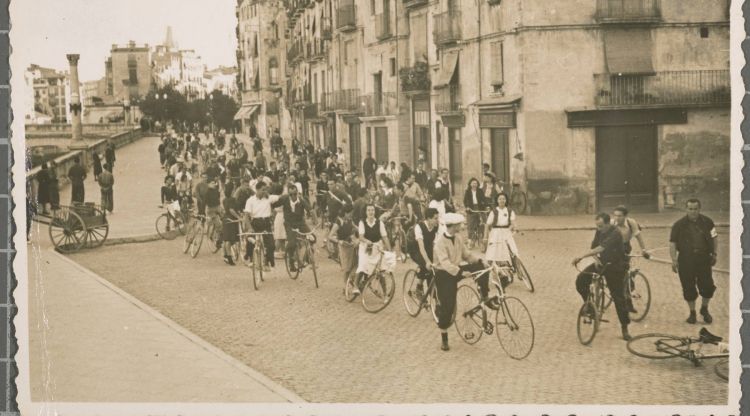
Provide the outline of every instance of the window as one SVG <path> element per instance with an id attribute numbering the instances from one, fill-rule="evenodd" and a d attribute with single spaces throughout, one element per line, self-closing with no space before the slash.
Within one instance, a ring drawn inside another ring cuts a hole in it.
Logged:
<path id="1" fill-rule="evenodd" d="M 275 56 L 269 59 L 269 68 L 270 84 L 273 85 L 277 85 L 278 83 L 278 62 Z"/>
<path id="2" fill-rule="evenodd" d="M 370 0 L 370 4 L 371 14 L 374 15 L 376 14 L 376 0 Z"/>
<path id="3" fill-rule="evenodd" d="M 494 69 L 492 76 L 492 84 L 494 92 L 498 93 L 502 92 L 502 88 L 504 83 L 504 49 L 502 41 L 498 41 L 491 44 L 492 52 L 492 61 Z"/>
<path id="4" fill-rule="evenodd" d="M 128 63 L 129 83 L 132 85 L 137 85 L 138 81 L 137 68 L 137 61 L 135 55 L 131 54 L 128 57 Z"/>
<path id="5" fill-rule="evenodd" d="M 390 75 L 391 77 L 396 76 L 396 59 L 394 58 L 390 58 Z"/>
<path id="6" fill-rule="evenodd" d="M 353 44 L 353 40 L 349 40 L 345 42 L 344 47 L 344 65 L 349 65 L 350 61 L 350 54 Z"/>
<path id="7" fill-rule="evenodd" d="M 427 29 L 426 14 L 412 17 L 411 26 L 411 31 L 413 50 L 413 64 L 420 61 L 427 62 Z"/>
<path id="8" fill-rule="evenodd" d="M 708 27 L 701 27 L 700 30 L 700 37 L 703 38 L 708 38 L 709 36 L 709 31 Z"/>

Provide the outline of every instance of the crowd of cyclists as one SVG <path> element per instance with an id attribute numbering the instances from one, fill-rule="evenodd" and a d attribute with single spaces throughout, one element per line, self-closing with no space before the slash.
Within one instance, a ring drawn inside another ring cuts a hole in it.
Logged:
<path id="1" fill-rule="evenodd" d="M 484 254 L 481 259 L 471 258 L 486 264 L 507 264 L 520 254 L 514 240 L 517 217 L 502 186 L 485 163 L 482 177 L 469 179 L 462 200 L 456 199 L 448 170 L 426 170 L 424 160 L 419 160 L 413 170 L 406 162 L 397 167 L 394 162 L 379 164 L 368 154 L 361 167 L 348 165 L 340 148 L 337 152 L 294 141 L 288 149 L 276 131 L 269 140 L 271 147 L 268 160 L 263 148 L 263 140 L 251 134 L 251 143 L 243 144 L 235 135 L 220 131 L 215 134 L 171 131 L 162 135 L 158 151 L 161 163 L 166 173 L 160 199 L 170 211 L 192 212 L 214 224 L 216 250 L 223 248 L 225 264 L 235 266 L 231 248 L 240 241 L 240 236 L 247 239 L 244 263 L 252 267 L 254 240 L 240 229 L 262 234 L 266 253 L 262 266 L 266 272 L 275 265 L 275 251 L 283 252 L 290 271 L 303 267 L 305 262 L 296 249 L 297 235 L 310 235 L 311 226 L 323 233 L 330 257 L 339 262 L 343 271 L 343 283 L 353 279 L 355 295 L 376 266 L 394 267 L 396 259 L 411 258 L 417 266 L 418 281 L 415 296 L 420 297 L 429 281 L 450 268 L 465 277 L 476 271 L 445 265 L 453 261 L 465 263 L 463 237 L 455 257 L 450 246 L 440 259 L 433 253 L 439 239 L 452 241 L 459 224 L 467 223 L 466 249 L 477 249 Z M 627 215 L 627 209 L 621 207 L 615 210 L 612 228 L 621 231 L 625 252 L 630 253 L 630 239 L 637 239 L 644 255 L 648 256 L 638 223 Z M 617 297 L 616 304 L 623 328 L 623 338 L 628 339 L 626 314 L 634 307 Z M 497 298 L 489 298 L 485 279 L 477 279 L 483 304 L 489 309 L 498 309 Z M 586 279 L 579 276 L 576 286 L 585 301 Z M 442 324 L 443 349 L 447 350 L 447 336 Z M 503 287 L 512 281 L 512 276 L 503 276 Z M 440 300 L 445 303 L 456 304 L 454 299 Z M 595 250 L 581 257 L 600 254 Z M 608 223 L 611 218 L 597 218 Z"/>

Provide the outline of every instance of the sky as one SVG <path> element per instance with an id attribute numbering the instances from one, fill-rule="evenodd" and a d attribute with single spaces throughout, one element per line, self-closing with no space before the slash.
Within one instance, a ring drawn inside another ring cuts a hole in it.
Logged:
<path id="1" fill-rule="evenodd" d="M 113 44 L 123 45 L 132 40 L 141 45 L 147 42 L 150 46 L 163 43 L 167 26 L 172 26 L 173 38 L 181 49 L 193 49 L 202 56 L 205 64 L 210 68 L 236 65 L 235 10 L 236 0 L 23 0 L 11 2 L 11 39 L 14 68 L 27 68 L 31 63 L 66 71 L 69 67 L 65 54 L 76 53 L 81 55 L 79 62 L 79 78 L 83 81 L 95 80 L 104 76 L 104 63 Z"/>

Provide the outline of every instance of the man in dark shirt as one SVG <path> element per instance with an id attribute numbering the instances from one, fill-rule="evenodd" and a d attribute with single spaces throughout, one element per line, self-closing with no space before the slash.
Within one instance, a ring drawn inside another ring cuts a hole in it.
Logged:
<path id="1" fill-rule="evenodd" d="M 205 195 L 206 218 L 214 224 L 214 235 L 217 249 L 221 247 L 222 243 L 221 240 L 222 226 L 220 209 L 221 195 L 218 187 L 218 183 L 216 179 L 210 179 Z"/>
<path id="2" fill-rule="evenodd" d="M 710 218 L 700 214 L 701 204 L 698 199 L 690 199 L 686 201 L 687 214 L 672 226 L 670 237 L 670 253 L 672 261 L 672 270 L 679 275 L 683 293 L 683 297 L 689 306 L 690 312 L 687 322 L 691 324 L 696 324 L 696 317 L 695 302 L 699 294 L 702 299 L 700 312 L 706 324 L 712 323 L 712 317 L 708 310 L 709 303 L 714 294 L 716 288 L 712 277 L 712 266 L 716 264 L 717 252 L 717 245 L 716 240 L 718 236 L 714 223 Z"/>
<path id="3" fill-rule="evenodd" d="M 68 176 L 71 183 L 72 189 L 71 199 L 73 203 L 83 203 L 85 198 L 85 194 L 84 181 L 87 176 L 85 168 L 82 167 L 80 163 L 80 157 L 75 157 L 73 166 L 69 169 Z"/>
<path id="4" fill-rule="evenodd" d="M 415 179 L 416 183 L 420 186 L 420 188 L 424 190 L 428 180 L 428 176 L 426 171 L 424 169 L 424 162 L 419 161 L 414 172 Z"/>
<path id="5" fill-rule="evenodd" d="M 269 170 L 265 173 L 265 177 L 266 176 L 272 180 L 272 182 L 279 182 L 279 178 L 280 172 L 278 168 L 277 167 L 276 162 L 272 161 L 271 161 Z"/>
<path id="6" fill-rule="evenodd" d="M 106 162 L 110 167 L 112 173 L 114 170 L 114 165 L 116 160 L 115 151 L 115 147 L 114 143 L 110 142 L 107 146 L 105 152 L 105 158 Z"/>
<path id="7" fill-rule="evenodd" d="M 374 183 L 375 179 L 375 174 L 377 166 L 376 161 L 372 158 L 371 153 L 367 152 L 367 156 L 363 162 L 363 174 L 365 178 L 365 186 L 369 188 Z"/>
<path id="8" fill-rule="evenodd" d="M 272 203 L 272 208 L 283 207 L 284 221 L 284 225 L 287 237 L 286 250 L 286 255 L 289 262 L 290 271 L 295 272 L 300 258 L 297 248 L 297 233 L 295 229 L 302 233 L 309 233 L 310 230 L 305 221 L 305 213 L 310 211 L 310 207 L 306 201 L 299 196 L 297 187 L 293 184 L 287 184 L 287 194 L 279 198 L 276 202 Z"/>
<path id="9" fill-rule="evenodd" d="M 356 180 L 354 171 L 348 171 L 346 174 L 345 184 L 345 188 L 346 192 L 350 195 L 351 199 L 354 200 L 358 198 L 361 188 L 362 190 L 360 183 Z"/>
<path id="10" fill-rule="evenodd" d="M 588 267 L 577 276 L 576 283 L 576 288 L 585 303 L 588 298 L 592 277 L 591 273 L 596 270 L 603 274 L 612 297 L 621 327 L 623 340 L 627 340 L 631 338 L 628 331 L 628 325 L 630 321 L 628 309 L 623 286 L 627 268 L 626 257 L 621 233 L 611 224 L 609 214 L 599 213 L 596 217 L 595 222 L 597 230 L 591 245 L 592 250 L 579 257 L 573 258 L 573 264 L 577 265 L 583 258 L 597 256 L 601 263 L 601 267 L 595 264 Z M 591 309 L 588 313 L 594 313 Z"/>
<path id="11" fill-rule="evenodd" d="M 328 181 L 328 177 L 326 172 L 322 172 L 320 175 L 320 180 L 316 184 L 316 201 L 318 209 L 320 214 L 325 214 L 327 208 L 328 194 L 329 188 Z"/>

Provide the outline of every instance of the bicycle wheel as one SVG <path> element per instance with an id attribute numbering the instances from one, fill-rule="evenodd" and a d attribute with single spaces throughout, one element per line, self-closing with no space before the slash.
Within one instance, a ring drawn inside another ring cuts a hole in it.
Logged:
<path id="1" fill-rule="evenodd" d="M 185 212 L 181 211 L 177 213 L 176 217 L 177 223 L 177 227 L 181 235 L 186 235 L 187 230 L 187 226 L 190 219 L 189 215 Z"/>
<path id="2" fill-rule="evenodd" d="M 216 229 L 216 225 L 211 221 L 207 227 L 207 232 L 209 240 L 211 244 L 210 248 L 212 253 L 218 252 L 221 247 L 217 242 L 218 238 L 218 232 L 221 231 Z"/>
<path id="3" fill-rule="evenodd" d="M 167 213 L 162 213 L 157 219 L 155 224 L 158 235 L 162 238 L 166 240 L 172 240 L 176 238 L 179 232 L 178 227 L 174 219 Z"/>
<path id="4" fill-rule="evenodd" d="M 577 333 L 579 340 L 582 345 L 589 345 L 593 340 L 598 330 L 601 317 L 600 316 L 597 308 L 594 302 L 588 299 L 581 307 L 578 314 L 577 323 Z"/>
<path id="5" fill-rule="evenodd" d="M 194 236 L 191 243 L 190 252 L 192 258 L 195 258 L 198 254 L 200 250 L 203 240 L 204 236 L 203 227 L 199 222 L 194 227 Z"/>
<path id="6" fill-rule="evenodd" d="M 430 290 L 429 298 L 431 314 L 436 324 L 439 322 L 438 313 L 438 305 L 437 288 L 434 284 Z M 456 309 L 455 307 L 452 319 L 452 323 L 455 322 L 456 313 Z"/>
<path id="7" fill-rule="evenodd" d="M 287 273 L 292 280 L 296 280 L 299 276 L 299 268 L 297 268 L 293 273 L 291 270 L 291 264 L 290 266 L 291 260 L 290 258 L 287 254 L 284 258 L 284 261 Z"/>
<path id="8" fill-rule="evenodd" d="M 513 255 L 512 258 L 515 273 L 515 277 L 522 281 L 528 290 L 533 293 L 535 290 L 533 282 L 530 275 L 527 270 L 525 266 L 519 257 Z"/>
<path id="9" fill-rule="evenodd" d="M 517 298 L 513 297 L 506 297 L 501 303 L 501 308 L 497 311 L 495 322 L 496 326 L 495 329 L 499 343 L 505 352 L 513 359 L 520 360 L 528 356 L 533 349 L 535 337 L 534 325 L 530 314 L 523 302 Z"/>
<path id="10" fill-rule="evenodd" d="M 527 195 L 522 191 L 514 191 L 511 196 L 510 205 L 514 212 L 521 214 L 525 213 L 527 205 Z"/>
<path id="11" fill-rule="evenodd" d="M 721 378 L 726 381 L 728 381 L 729 375 L 729 359 L 725 358 L 717 362 L 714 368 L 715 373 Z"/>
<path id="12" fill-rule="evenodd" d="M 458 287 L 456 297 L 455 316 L 454 320 L 456 329 L 463 341 L 469 344 L 474 344 L 480 340 L 483 333 L 483 326 L 484 321 L 482 316 L 483 310 L 479 305 L 480 298 L 476 290 L 466 284 Z"/>
<path id="13" fill-rule="evenodd" d="M 391 272 L 379 271 L 368 277 L 362 290 L 362 303 L 363 307 L 367 312 L 376 313 L 384 309 L 391 302 L 395 288 L 395 281 Z"/>
<path id="14" fill-rule="evenodd" d="M 404 276 L 402 287 L 402 294 L 404 305 L 408 314 L 413 317 L 418 316 L 422 308 L 421 307 L 422 302 L 421 297 L 417 296 L 416 289 L 418 281 L 417 276 L 417 271 L 413 269 L 412 270 L 408 270 Z"/>
<path id="15" fill-rule="evenodd" d="M 259 290 L 262 281 L 263 267 L 263 256 L 262 249 L 260 244 L 258 244 L 253 251 L 253 263 L 252 270 L 253 280 L 253 284 L 255 291 Z"/>
<path id="16" fill-rule="evenodd" d="M 407 240 L 405 232 L 403 230 L 400 230 L 397 236 L 399 241 L 400 246 L 401 258 L 402 263 L 406 263 L 408 259 L 408 256 L 406 252 L 406 242 Z"/>
<path id="17" fill-rule="evenodd" d="M 315 260 L 314 249 L 312 245 L 308 245 L 307 250 L 307 255 L 310 267 L 311 267 L 313 274 L 315 286 L 317 288 L 319 288 L 319 284 L 318 280 L 317 269 L 316 261 Z"/>
<path id="18" fill-rule="evenodd" d="M 195 224 L 189 224 L 187 227 L 187 231 L 186 231 L 184 240 L 183 249 L 183 253 L 188 253 L 192 245 L 192 242 L 195 237 L 195 231 L 196 227 Z"/>
<path id="19" fill-rule="evenodd" d="M 667 359 L 682 356 L 689 348 L 690 340 L 687 338 L 664 334 L 652 334 L 637 335 L 627 342 L 627 349 L 633 354 L 640 357 L 652 359 Z"/>
<path id="20" fill-rule="evenodd" d="M 351 273 L 347 278 L 344 289 L 344 296 L 347 302 L 352 302 L 356 299 L 357 295 L 354 291 L 355 287 L 354 277 Z"/>
<path id="21" fill-rule="evenodd" d="M 638 322 L 642 321 L 647 315 L 650 309 L 651 299 L 650 285 L 646 277 L 639 271 L 628 277 L 626 281 L 627 286 L 625 287 L 626 299 L 629 299 L 632 303 L 633 308 L 636 312 L 630 312 L 630 317 L 631 321 Z"/>

